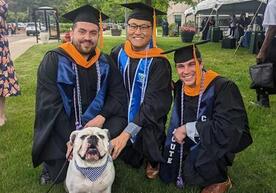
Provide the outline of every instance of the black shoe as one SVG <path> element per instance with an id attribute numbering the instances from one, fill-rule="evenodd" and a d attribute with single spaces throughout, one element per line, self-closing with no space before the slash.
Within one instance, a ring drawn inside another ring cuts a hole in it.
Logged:
<path id="1" fill-rule="evenodd" d="M 260 95 L 259 102 L 258 100 L 259 105 L 265 108 L 269 108 L 270 107 L 269 100 L 269 96 L 267 95 Z"/>
<path id="2" fill-rule="evenodd" d="M 53 183 L 52 182 L 51 178 L 48 171 L 46 170 L 48 169 L 43 168 L 42 172 L 40 176 L 40 185 L 45 185 Z"/>

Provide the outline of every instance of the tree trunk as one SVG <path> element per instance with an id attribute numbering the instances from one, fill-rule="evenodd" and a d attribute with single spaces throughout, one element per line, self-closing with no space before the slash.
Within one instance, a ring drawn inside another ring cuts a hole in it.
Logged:
<path id="1" fill-rule="evenodd" d="M 16 9 L 15 12 L 15 16 L 16 22 L 15 20 L 16 23 L 16 27 L 18 24 L 18 13 Z"/>

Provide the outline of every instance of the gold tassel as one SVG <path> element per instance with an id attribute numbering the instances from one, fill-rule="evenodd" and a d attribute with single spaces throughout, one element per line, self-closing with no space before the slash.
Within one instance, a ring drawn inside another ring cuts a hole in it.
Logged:
<path id="1" fill-rule="evenodd" d="M 196 55 L 196 48 L 194 44 L 193 47 L 193 56 L 195 60 L 195 64 L 196 78 L 196 92 L 200 92 L 201 77 L 201 73 L 202 73 L 200 68 L 198 59 Z"/>
<path id="2" fill-rule="evenodd" d="M 99 17 L 100 18 L 100 22 L 99 26 L 100 30 L 100 49 L 102 50 L 104 45 L 103 40 L 103 27 L 102 20 L 101 11 Z"/>
<path id="3" fill-rule="evenodd" d="M 153 13 L 153 36 L 152 34 L 153 47 L 156 48 L 157 47 L 156 44 L 156 32 L 157 34 L 156 29 L 156 13 L 154 8 Z"/>

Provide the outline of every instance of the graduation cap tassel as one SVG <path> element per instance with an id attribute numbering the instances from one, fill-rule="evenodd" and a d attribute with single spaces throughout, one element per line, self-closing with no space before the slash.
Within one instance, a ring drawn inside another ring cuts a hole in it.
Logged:
<path id="1" fill-rule="evenodd" d="M 100 22 L 99 26 L 100 30 L 100 49 L 103 49 L 103 27 L 102 20 L 101 11 L 99 14 Z"/>
<path id="2" fill-rule="evenodd" d="M 181 176 L 178 176 L 177 179 L 176 186 L 181 189 L 185 188 L 184 187 L 184 183 L 183 180 Z"/>
<path id="3" fill-rule="evenodd" d="M 195 64 L 196 76 L 196 92 L 199 93 L 200 89 L 201 76 L 201 72 L 198 59 L 196 53 L 196 48 L 194 44 L 193 47 L 193 56 L 195 60 L 196 66 Z"/>
<path id="4" fill-rule="evenodd" d="M 185 188 L 184 187 L 184 183 L 182 175 L 183 171 L 182 173 L 183 161 L 183 153 L 184 149 L 183 144 L 180 144 L 179 166 L 178 175 L 176 181 L 176 186 L 181 189 Z M 181 96 L 181 117 L 180 124 L 183 125 L 184 123 L 183 114 L 184 116 L 184 94 L 182 91 Z M 183 85 L 181 86 L 184 86 L 184 82 L 182 83 Z"/>
<path id="5" fill-rule="evenodd" d="M 156 13 L 154 8 L 153 13 L 153 34 L 152 38 L 153 42 L 153 46 L 154 48 L 157 47 L 156 44 L 156 32 L 157 34 L 156 27 Z"/>
<path id="6" fill-rule="evenodd" d="M 181 189 L 185 188 L 184 187 L 184 182 L 182 176 L 182 169 L 183 165 L 182 167 L 183 157 L 183 150 L 184 152 L 183 148 L 183 144 L 180 144 L 180 159 L 179 168 L 178 175 L 176 183 L 176 186 Z"/>

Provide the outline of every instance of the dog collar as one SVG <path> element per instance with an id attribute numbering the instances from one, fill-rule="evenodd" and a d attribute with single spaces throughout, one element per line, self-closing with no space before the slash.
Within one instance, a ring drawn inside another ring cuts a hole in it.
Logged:
<path id="1" fill-rule="evenodd" d="M 87 168 L 79 167 L 76 162 L 75 160 L 75 165 L 77 169 L 78 170 L 86 177 L 92 181 L 93 182 L 97 180 L 102 174 L 106 168 L 108 163 L 108 162 L 112 162 L 112 160 L 111 156 L 108 156 L 108 157 L 105 164 L 103 166 L 97 167 L 89 167 Z"/>

